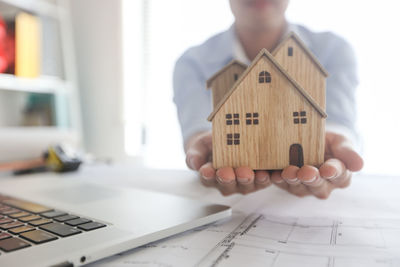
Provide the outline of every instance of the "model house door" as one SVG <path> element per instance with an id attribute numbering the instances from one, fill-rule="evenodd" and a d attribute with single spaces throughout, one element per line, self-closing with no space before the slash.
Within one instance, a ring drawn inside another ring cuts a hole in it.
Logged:
<path id="1" fill-rule="evenodd" d="M 289 157 L 289 164 L 292 165 L 296 166 L 301 167 L 304 165 L 303 152 L 302 146 L 299 144 L 293 144 L 290 146 Z"/>

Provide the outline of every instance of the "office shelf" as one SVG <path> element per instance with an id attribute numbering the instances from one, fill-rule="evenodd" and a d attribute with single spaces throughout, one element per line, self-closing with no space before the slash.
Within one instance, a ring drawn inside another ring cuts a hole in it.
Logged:
<path id="1" fill-rule="evenodd" d="M 16 91 L 23 92 L 39 93 L 64 94 L 68 93 L 68 89 L 69 85 L 68 82 L 64 81 L 60 78 L 47 76 L 43 76 L 36 78 L 23 78 L 8 74 L 0 74 L 0 90 Z"/>
<path id="2" fill-rule="evenodd" d="M 74 146 L 79 146 L 80 138 L 77 132 L 69 129 L 54 127 L 3 127 L 0 132 L 0 140 L 2 140 L 2 144 L 0 156 L 0 162 L 4 162 L 21 159 L 27 159 L 39 157 L 48 146 L 61 143 L 67 143 Z M 23 154 L 20 152 L 23 151 Z"/>
<path id="3" fill-rule="evenodd" d="M 25 11 L 42 16 L 46 16 L 56 18 L 58 18 L 60 10 L 58 5 L 54 3 L 49 1 L 39 0 L 0 0 L 0 10 L 5 10 L 9 16 L 16 13 L 20 11 Z"/>
<path id="4" fill-rule="evenodd" d="M 71 20 L 69 12 L 69 0 L 0 0 L 0 14 L 6 22 L 12 22 L 21 11 L 37 16 L 40 26 L 40 41 L 41 45 L 40 62 L 40 73 L 38 77 L 32 78 L 21 77 L 10 74 L 0 74 L 0 161 L 4 161 L 37 155 L 50 144 L 65 142 L 79 145 L 82 136 L 81 127 L 81 118 L 75 59 L 75 55 Z M 51 118 L 47 120 L 40 120 L 44 118 Z"/>

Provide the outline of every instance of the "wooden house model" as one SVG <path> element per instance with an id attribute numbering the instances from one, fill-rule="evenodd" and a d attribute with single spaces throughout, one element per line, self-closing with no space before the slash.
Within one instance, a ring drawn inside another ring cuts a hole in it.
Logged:
<path id="1" fill-rule="evenodd" d="M 207 85 L 213 89 L 213 110 L 208 119 L 212 124 L 213 156 L 214 168 L 248 166 L 256 170 L 265 170 L 282 169 L 290 165 L 301 166 L 305 164 L 319 166 L 324 162 L 325 130 L 325 80 L 328 74 L 312 54 L 295 34 L 291 32 L 271 54 L 264 48 L 244 71 L 244 65 L 235 61 L 230 63 L 208 80 Z"/>
<path id="2" fill-rule="evenodd" d="M 238 79 L 241 74 L 247 69 L 247 65 L 236 60 L 233 60 L 220 70 L 207 80 L 207 88 L 210 88 L 212 91 L 212 95 L 213 109 L 216 106 L 229 90 Z"/>
<path id="3" fill-rule="evenodd" d="M 302 86 L 319 105 L 321 108 L 325 109 L 326 107 L 325 101 L 326 97 L 326 80 L 328 73 L 312 53 L 295 33 L 291 32 L 280 43 L 272 52 L 272 55 L 291 76 L 295 80 Z"/>

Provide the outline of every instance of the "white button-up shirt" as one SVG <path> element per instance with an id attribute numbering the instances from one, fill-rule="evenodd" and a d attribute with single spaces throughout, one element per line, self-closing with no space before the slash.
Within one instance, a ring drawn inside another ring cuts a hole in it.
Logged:
<path id="1" fill-rule="evenodd" d="M 245 54 L 242 46 L 235 33 L 233 25 L 226 31 L 212 37 L 200 45 L 188 49 L 176 62 L 174 73 L 174 101 L 177 107 L 178 115 L 184 141 L 197 132 L 211 130 L 211 123 L 206 119 L 212 111 L 211 91 L 206 89 L 206 80 L 234 58 L 249 65 L 250 61 Z M 289 24 L 287 31 L 294 31 L 315 55 L 328 72 L 326 93 L 327 131 L 333 131 L 347 135 L 350 139 L 355 140 L 355 125 L 356 115 L 355 92 L 358 82 L 355 59 L 353 50 L 345 40 L 330 32 L 315 33 L 300 25 Z"/>

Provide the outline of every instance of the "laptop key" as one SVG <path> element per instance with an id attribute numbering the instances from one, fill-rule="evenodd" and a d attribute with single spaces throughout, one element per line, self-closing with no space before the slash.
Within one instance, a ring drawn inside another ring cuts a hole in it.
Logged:
<path id="1" fill-rule="evenodd" d="M 29 231 L 35 230 L 37 228 L 27 225 L 25 225 L 20 227 L 14 228 L 13 228 L 9 230 L 8 231 L 13 234 L 18 234 Z"/>
<path id="2" fill-rule="evenodd" d="M 1 224 L 0 227 L 1 229 L 6 230 L 17 227 L 23 226 L 25 224 L 18 221 L 15 221 L 10 223 L 5 224 Z"/>
<path id="3" fill-rule="evenodd" d="M 4 215 L 8 215 L 18 213 L 22 211 L 14 208 L 8 208 L 10 209 L 3 210 L 1 213 Z"/>
<path id="4" fill-rule="evenodd" d="M 37 215 L 29 215 L 31 216 L 22 217 L 17 220 L 24 222 L 27 222 L 35 220 L 41 219 L 41 217 Z"/>
<path id="5" fill-rule="evenodd" d="M 10 252 L 13 251 L 27 247 L 31 246 L 30 244 L 18 238 L 13 237 L 11 238 L 0 240 L 0 249 L 6 252 Z"/>
<path id="6" fill-rule="evenodd" d="M 78 218 L 80 219 L 69 220 L 71 221 L 67 221 L 64 223 L 72 226 L 76 226 L 82 224 L 91 222 L 91 220 L 83 218 Z"/>
<path id="7" fill-rule="evenodd" d="M 8 218 L 4 217 L 6 218 L 0 219 L 0 224 L 4 224 L 9 223 L 15 221 L 12 219 Z"/>
<path id="8" fill-rule="evenodd" d="M 11 235 L 5 232 L 1 232 L 0 235 L 0 240 L 12 237 Z"/>
<path id="9" fill-rule="evenodd" d="M 6 199 L 9 199 L 10 197 L 0 194 L 0 201 L 2 201 Z"/>
<path id="10" fill-rule="evenodd" d="M 40 228 L 47 231 L 62 237 L 65 237 L 81 233 L 81 231 L 70 226 L 58 223 L 51 223 L 49 224 L 48 224 L 40 226 Z"/>
<path id="11" fill-rule="evenodd" d="M 3 214 L 3 212 L 7 211 L 11 209 L 14 209 L 8 206 L 3 206 L 1 207 L 0 208 L 0 213 Z"/>
<path id="12" fill-rule="evenodd" d="M 58 239 L 56 236 L 52 235 L 51 234 L 41 230 L 35 230 L 33 231 L 27 232 L 20 235 L 23 238 L 27 240 L 36 244 L 39 244 L 51 241 Z"/>
<path id="13" fill-rule="evenodd" d="M 5 199 L 7 200 L 3 200 L 3 203 L 14 207 L 20 209 L 33 213 L 41 213 L 53 210 L 54 209 L 41 205 L 26 201 L 14 199 Z"/>
<path id="14" fill-rule="evenodd" d="M 28 222 L 29 224 L 34 226 L 38 226 L 50 223 L 53 221 L 49 219 L 46 219 L 42 218 L 42 219 L 30 221 Z"/>
<path id="15" fill-rule="evenodd" d="M 55 217 L 54 220 L 60 222 L 64 222 L 70 220 L 76 219 L 80 217 L 73 215 L 64 215 L 66 216 Z"/>
<path id="16" fill-rule="evenodd" d="M 25 217 L 30 215 L 32 214 L 23 211 L 21 212 L 20 212 L 8 215 L 9 217 L 14 218 L 18 218 Z"/>
<path id="17" fill-rule="evenodd" d="M 107 225 L 96 222 L 91 222 L 89 223 L 83 224 L 78 226 L 78 228 L 86 231 L 94 230 L 100 228 L 104 227 Z"/>
<path id="18" fill-rule="evenodd" d="M 59 211 L 49 211 L 51 212 L 47 212 L 40 214 L 44 217 L 48 218 L 52 218 L 60 216 L 67 215 L 67 213 Z"/>

